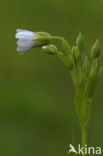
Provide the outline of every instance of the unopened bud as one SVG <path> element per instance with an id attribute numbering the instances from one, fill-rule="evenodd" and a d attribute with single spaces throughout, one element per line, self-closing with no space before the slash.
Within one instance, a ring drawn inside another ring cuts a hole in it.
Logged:
<path id="1" fill-rule="evenodd" d="M 56 45 L 55 47 L 52 43 L 51 45 L 47 45 L 42 47 L 43 51 L 49 54 L 56 54 L 58 50 L 57 51 Z"/>
<path id="2" fill-rule="evenodd" d="M 93 46 L 91 50 L 91 58 L 94 59 L 99 57 L 100 53 L 100 47 L 99 40 L 96 40 L 96 41 Z"/>
<path id="3" fill-rule="evenodd" d="M 74 66 L 74 59 L 72 55 L 70 53 L 68 56 L 68 65 L 69 69 L 71 69 L 72 70 Z"/>
<path id="4" fill-rule="evenodd" d="M 84 42 L 84 38 L 81 32 L 80 31 L 76 41 L 76 45 L 82 53 L 83 50 L 83 53 L 85 49 Z"/>
<path id="5" fill-rule="evenodd" d="M 80 52 L 78 47 L 76 46 L 77 47 L 73 47 L 72 50 L 73 56 L 75 60 L 75 61 L 79 61 L 78 60 L 80 56 Z"/>
<path id="6" fill-rule="evenodd" d="M 84 61 L 83 68 L 83 69 L 87 75 L 90 65 L 90 64 L 87 56 L 86 56 Z"/>
<path id="7" fill-rule="evenodd" d="M 96 75 L 98 71 L 98 59 L 95 59 L 92 64 L 91 66 L 90 73 L 90 78 L 96 77 Z"/>

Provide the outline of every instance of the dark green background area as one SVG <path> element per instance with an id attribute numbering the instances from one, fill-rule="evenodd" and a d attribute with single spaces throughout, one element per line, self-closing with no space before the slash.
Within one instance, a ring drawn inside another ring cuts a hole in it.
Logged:
<path id="1" fill-rule="evenodd" d="M 17 28 L 25 29 L 33 31 L 43 31 L 48 32 L 52 35 L 63 36 L 73 45 L 77 36 L 79 31 L 81 30 L 85 36 L 86 49 L 89 55 L 89 50 L 97 38 L 100 38 L 101 47 L 103 53 L 103 0 L 28 0 L 10 0 L 8 1 L 0 1 L 0 156 L 32 156 L 36 155 L 41 156 L 68 156 L 69 144 L 75 144 L 80 143 L 81 139 L 80 128 L 76 117 L 74 101 L 75 99 L 75 90 L 69 73 L 67 69 L 59 59 L 55 56 L 47 55 L 40 50 L 42 49 L 32 49 L 23 56 L 19 56 L 16 50 L 16 39 L 14 38 Z M 92 146 L 103 146 L 103 80 L 103 74 L 97 87 L 94 97 L 92 107 L 92 112 L 91 119 L 88 130 L 88 144 Z"/>

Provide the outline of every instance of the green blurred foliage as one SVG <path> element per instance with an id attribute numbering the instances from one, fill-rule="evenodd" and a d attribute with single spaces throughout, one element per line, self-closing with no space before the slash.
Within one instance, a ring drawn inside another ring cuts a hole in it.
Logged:
<path id="1" fill-rule="evenodd" d="M 1 42 L 0 51 L 0 87 L 0 151 L 0 155 L 5 156 L 5 155 L 16 156 L 31 156 L 36 155 L 41 156 L 43 155 L 48 156 L 64 156 L 68 155 L 69 144 L 75 142 L 76 144 L 80 142 L 80 130 L 76 116 L 74 104 L 75 90 L 68 71 L 59 59 L 55 56 L 50 56 L 42 53 L 41 49 L 33 49 L 20 57 L 16 51 L 16 40 L 14 37 L 17 28 L 20 28 L 34 31 L 43 31 L 51 33 L 53 35 L 63 36 L 73 45 L 80 29 L 85 36 L 86 49 L 88 53 L 97 37 L 100 39 L 102 50 L 103 36 L 103 0 L 28 0 L 10 0 L 8 1 L 1 1 L 0 10 L 0 44 Z M 89 125 L 88 134 L 88 141 L 91 146 L 103 146 L 103 126 L 102 122 L 103 116 L 102 112 L 103 108 L 103 96 L 102 98 L 103 90 L 103 78 L 101 78 L 97 87 L 93 101 L 91 121 Z"/>

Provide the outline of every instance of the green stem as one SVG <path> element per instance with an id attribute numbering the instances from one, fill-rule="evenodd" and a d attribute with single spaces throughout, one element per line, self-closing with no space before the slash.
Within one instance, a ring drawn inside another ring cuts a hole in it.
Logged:
<path id="1" fill-rule="evenodd" d="M 88 97 L 85 91 L 85 87 L 82 86 L 84 85 L 79 85 L 81 86 L 77 86 L 76 89 L 76 110 L 78 118 L 80 123 L 81 131 L 82 143 L 82 147 L 84 147 L 83 156 L 86 156 L 85 151 L 85 146 L 87 143 L 87 130 L 90 114 L 90 107 L 91 101 Z"/>
<path id="2" fill-rule="evenodd" d="M 64 53 L 67 57 L 68 56 L 68 52 L 72 54 L 72 50 L 71 47 L 67 41 L 67 40 L 62 37 L 56 36 L 52 36 L 50 39 L 49 37 L 50 41 L 53 40 L 57 40 L 62 41 L 62 42 Z"/>
<path id="3" fill-rule="evenodd" d="M 54 40 L 59 40 L 67 42 L 68 45 L 69 43 L 62 37 L 57 36 L 53 36 L 49 39 Z"/>
<path id="4" fill-rule="evenodd" d="M 87 142 L 87 131 L 85 127 L 81 127 L 82 140 L 82 147 L 86 147 L 85 146 Z M 83 156 L 86 156 L 85 151 L 84 152 Z"/>

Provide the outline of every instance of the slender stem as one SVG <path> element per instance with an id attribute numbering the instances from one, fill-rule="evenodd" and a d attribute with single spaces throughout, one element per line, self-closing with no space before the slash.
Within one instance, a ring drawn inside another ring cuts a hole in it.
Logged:
<path id="1" fill-rule="evenodd" d="M 53 40 L 58 40 L 62 41 L 65 45 L 64 47 L 68 48 L 66 50 L 68 49 L 71 54 L 72 54 L 72 50 L 70 45 L 67 40 L 62 37 L 56 36 L 52 36 L 52 37 L 48 39 Z M 64 53 L 67 55 L 68 57 L 68 53 Z"/>
<path id="2" fill-rule="evenodd" d="M 63 50 L 63 53 L 62 51 L 63 55 L 60 54 L 62 53 L 57 53 L 57 54 L 67 67 L 70 66 L 70 62 L 72 61 L 71 65 L 72 64 L 74 68 L 74 71 L 73 69 L 71 73 L 73 80 L 74 84 L 76 84 L 76 76 L 77 74 L 75 62 L 72 54 L 72 49 L 70 45 L 66 39 L 62 37 L 57 36 L 53 36 L 49 39 L 52 41 L 53 40 L 57 40 L 62 41 L 63 47 L 62 46 Z M 64 57 L 61 57 L 62 56 Z"/>
<path id="3" fill-rule="evenodd" d="M 79 87 L 81 86 L 77 86 L 76 89 L 77 89 L 76 92 L 76 110 L 77 114 L 80 124 L 81 129 L 81 133 L 82 147 L 84 147 L 83 149 L 84 149 L 82 156 L 86 156 L 85 149 L 85 145 L 87 144 L 87 133 L 88 121 L 90 108 L 89 105 L 91 104 L 88 104 L 88 98 L 84 96 L 84 90 L 85 92 L 84 87 L 82 88 Z M 88 113 L 85 112 L 89 111 L 88 112 Z"/>
<path id="4" fill-rule="evenodd" d="M 54 40 L 54 39 L 59 40 L 64 41 L 64 40 L 68 43 L 63 37 L 55 36 L 53 36 L 49 39 Z"/>
<path id="5" fill-rule="evenodd" d="M 84 149 L 87 142 L 87 131 L 85 127 L 81 127 L 82 139 L 82 147 L 84 147 Z M 84 152 L 83 156 L 86 156 L 85 151 Z"/>

